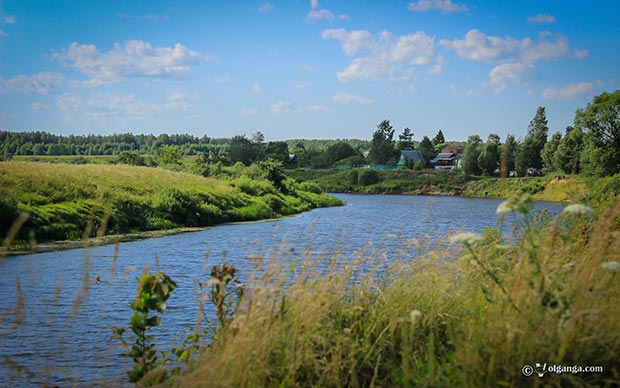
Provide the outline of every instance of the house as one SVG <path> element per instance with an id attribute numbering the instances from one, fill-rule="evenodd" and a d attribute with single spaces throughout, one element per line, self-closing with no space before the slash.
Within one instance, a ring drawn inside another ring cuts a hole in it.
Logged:
<path id="1" fill-rule="evenodd" d="M 463 147 L 459 145 L 450 145 L 443 148 L 439 154 L 433 159 L 430 162 L 436 170 L 453 170 L 459 167 L 462 156 L 463 151 Z"/>
<path id="2" fill-rule="evenodd" d="M 421 151 L 417 150 L 401 150 L 401 154 L 397 166 L 398 169 L 402 169 L 408 165 L 410 166 L 418 162 L 424 163 L 424 159 Z"/>

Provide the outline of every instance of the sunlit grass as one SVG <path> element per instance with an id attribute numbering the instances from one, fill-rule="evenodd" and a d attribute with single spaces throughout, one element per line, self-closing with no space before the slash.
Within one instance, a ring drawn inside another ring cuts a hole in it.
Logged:
<path id="1" fill-rule="evenodd" d="M 620 383 L 617 355 L 620 351 L 620 282 L 613 263 L 620 251 L 620 203 L 618 199 L 613 206 L 599 215 L 597 221 L 590 212 L 574 212 L 569 209 L 550 224 L 542 227 L 526 209 L 527 203 L 521 202 L 523 226 L 521 235 L 510 238 L 490 229 L 480 236 L 456 236 L 450 244 L 441 239 L 435 242 L 413 240 L 406 243 L 398 257 L 382 257 L 381 252 L 360 252 L 352 257 L 333 255 L 320 258 L 330 271 L 327 276 L 317 270 L 316 258 L 306 257 L 292 266 L 273 257 L 266 271 L 249 282 L 241 309 L 222 335 L 206 348 L 197 366 L 182 378 L 170 380 L 169 385 L 186 387 L 241 386 L 472 386 L 613 386 Z M 522 375 L 522 366 L 538 363 L 560 365 L 603 366 L 604 373 L 562 374 L 547 373 L 544 377 Z"/>

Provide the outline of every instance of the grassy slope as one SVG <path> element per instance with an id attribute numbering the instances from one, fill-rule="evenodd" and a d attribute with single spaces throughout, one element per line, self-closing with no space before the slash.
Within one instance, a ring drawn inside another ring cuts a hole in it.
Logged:
<path id="1" fill-rule="evenodd" d="M 12 222 L 22 212 L 30 212 L 30 218 L 20 232 L 18 238 L 28 240 L 30 230 L 38 241 L 51 240 L 80 239 L 86 233 L 93 236 L 99 233 L 122 233 L 193 226 L 206 226 L 229 221 L 248 221 L 276 217 L 303 211 L 316 207 L 341 204 L 337 199 L 321 194 L 304 191 L 297 185 L 293 186 L 289 195 L 281 194 L 267 181 L 256 178 L 251 179 L 242 177 L 232 180 L 205 178 L 195 175 L 154 168 L 113 165 L 79 165 L 40 163 L 0 162 L 0 235 L 6 234 Z"/>

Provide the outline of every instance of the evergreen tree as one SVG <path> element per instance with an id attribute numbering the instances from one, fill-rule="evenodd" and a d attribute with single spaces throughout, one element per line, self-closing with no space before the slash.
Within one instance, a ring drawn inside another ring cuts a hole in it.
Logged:
<path id="1" fill-rule="evenodd" d="M 413 142 L 413 138 L 414 134 L 412 133 L 410 128 L 406 127 L 403 130 L 402 134 L 399 135 L 399 140 L 397 146 L 398 150 L 412 150 L 414 147 Z"/>
<path id="2" fill-rule="evenodd" d="M 372 161 L 377 164 L 387 164 L 395 158 L 394 143 L 393 137 L 394 135 L 394 130 L 389 121 L 390 120 L 383 120 L 378 126 L 376 131 L 373 133 L 370 156 Z"/>
<path id="3" fill-rule="evenodd" d="M 442 131 L 441 128 L 432 140 L 432 142 L 433 146 L 437 146 L 437 145 L 445 143 L 445 139 Z"/>
<path id="4" fill-rule="evenodd" d="M 547 140 L 548 128 L 548 124 L 544 107 L 538 107 L 537 111 L 534 117 L 530 122 L 528 126 L 528 132 L 522 144 L 518 147 L 518 151 L 516 157 L 516 168 L 520 175 L 524 175 L 528 168 L 542 169 L 543 164 L 541 154 Z"/>

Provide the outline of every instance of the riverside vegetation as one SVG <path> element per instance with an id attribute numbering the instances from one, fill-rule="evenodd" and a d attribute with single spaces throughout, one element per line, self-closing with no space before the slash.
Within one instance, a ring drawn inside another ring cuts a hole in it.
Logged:
<path id="1" fill-rule="evenodd" d="M 287 178 L 277 162 L 268 161 L 251 167 L 235 166 L 221 169 L 219 176 L 205 178 L 198 175 L 161 169 L 120 165 L 104 165 L 88 164 L 82 165 L 14 162 L 0 162 L 0 235 L 10 237 L 13 246 L 35 245 L 36 241 L 73 240 L 104 235 L 188 227 L 202 227 L 226 222 L 259 220 L 297 213 L 317 207 L 340 205 L 340 200 L 322 193 L 318 186 L 308 183 L 299 184 Z M 19 226 L 12 235 L 10 229 L 14 222 Z"/>
<path id="2" fill-rule="evenodd" d="M 167 375 L 165 364 L 151 366 L 139 384 L 172 387 L 332 386 L 337 387 L 390 386 L 502 386 L 611 387 L 620 384 L 620 370 L 616 357 L 620 351 L 619 306 L 620 288 L 620 198 L 598 212 L 582 204 L 569 205 L 555 218 L 533 211 L 533 198 L 527 194 L 504 201 L 498 208 L 498 227 L 485 230 L 483 234 L 462 233 L 435 240 L 406 240 L 396 256 L 386 259 L 380 250 L 364 248 L 347 258 L 335 251 L 316 258 L 309 253 L 294 263 L 286 263 L 284 251 L 270 258 L 253 257 L 256 264 L 235 303 L 228 304 L 228 319 L 221 321 L 208 344 L 200 346 L 199 356 L 189 361 L 180 374 Z M 566 366 L 542 377 L 523 375 L 522 367 L 538 363 Z M 574 366 L 599 366 L 604 369 L 596 373 L 576 373 Z M 221 291 L 232 283 L 212 276 L 211 285 Z M 502 226 L 508 216 L 516 223 L 512 232 L 505 235 Z M 326 274 L 316 270 L 323 264 L 330 270 Z"/>

